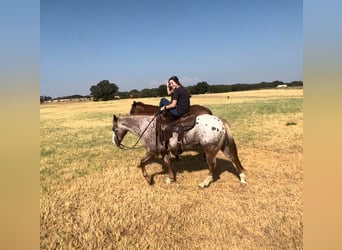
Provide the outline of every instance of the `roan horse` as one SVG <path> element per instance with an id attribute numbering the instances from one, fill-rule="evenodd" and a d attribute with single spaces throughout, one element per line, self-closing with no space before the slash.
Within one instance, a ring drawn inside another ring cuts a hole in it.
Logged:
<path id="1" fill-rule="evenodd" d="M 131 106 L 130 114 L 133 115 L 155 115 L 159 110 L 159 106 L 147 104 L 140 102 L 133 101 L 133 103 Z M 203 106 L 199 105 L 192 105 L 191 104 L 189 113 L 192 114 L 198 114 L 196 115 L 204 114 L 208 114 L 212 115 L 212 114 L 211 110 Z"/>
<path id="2" fill-rule="evenodd" d="M 133 101 L 130 112 L 131 115 L 156 115 L 159 111 L 160 107 L 155 105 L 147 104 L 144 103 L 139 101 L 140 102 Z M 204 106 L 198 105 L 191 105 L 190 107 L 189 114 L 193 114 L 197 115 L 204 114 L 208 114 L 213 115 L 212 111 L 208 108 Z M 178 152 L 173 151 L 172 154 L 177 158 L 175 159 L 179 159 L 179 157 L 180 153 Z M 173 116 L 171 115 L 166 112 L 168 119 L 176 119 L 171 117 Z"/>
<path id="3" fill-rule="evenodd" d="M 242 184 L 246 184 L 246 177 L 244 169 L 239 160 L 236 145 L 233 136 L 227 123 L 222 121 L 221 119 L 212 115 L 204 114 L 196 117 L 196 121 L 195 126 L 184 134 L 184 150 L 190 150 L 199 145 L 202 147 L 206 155 L 206 159 L 209 166 L 209 175 L 198 185 L 201 187 L 208 187 L 213 180 L 213 175 L 216 170 L 216 155 L 220 149 L 230 161 L 234 164 Z M 160 154 L 162 155 L 164 163 L 168 169 L 168 177 L 165 183 L 170 183 L 176 180 L 171 166 L 170 155 L 170 150 L 174 152 L 177 148 L 177 133 L 173 133 L 169 141 L 169 150 L 166 150 L 156 133 L 156 116 L 136 115 L 131 115 L 119 117 L 113 115 L 113 135 L 112 140 L 118 147 L 123 148 L 122 141 L 128 131 L 138 136 L 141 140 L 146 150 L 146 156 L 141 160 L 140 165 L 143 175 L 149 184 L 152 184 L 152 178 L 147 174 L 146 167 L 147 162 Z"/>
<path id="4" fill-rule="evenodd" d="M 131 115 L 156 115 L 159 110 L 159 106 L 147 104 L 144 103 L 139 101 L 140 102 L 133 101 L 130 112 Z M 191 105 L 190 108 L 189 114 L 196 114 L 194 115 L 206 114 L 213 115 L 212 111 L 208 108 L 204 106 L 198 105 Z M 175 155 L 176 159 L 179 159 L 179 152 L 171 152 Z M 229 126 L 226 120 L 221 118 L 225 124 L 226 122 L 228 127 Z M 168 115 L 169 119 L 173 119 L 171 115 Z M 205 158 L 205 153 L 204 156 Z"/>

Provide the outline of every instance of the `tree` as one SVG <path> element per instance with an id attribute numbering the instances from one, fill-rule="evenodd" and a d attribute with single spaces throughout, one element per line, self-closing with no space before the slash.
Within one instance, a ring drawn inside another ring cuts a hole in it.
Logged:
<path id="1" fill-rule="evenodd" d="M 111 83 L 107 80 L 102 80 L 96 85 L 92 85 L 90 89 L 91 95 L 93 96 L 93 100 L 96 101 L 102 100 L 105 101 L 114 99 L 114 94 L 118 92 L 119 88 L 115 83 Z"/>
<path id="2" fill-rule="evenodd" d="M 158 89 L 159 95 L 160 97 L 167 96 L 167 89 L 165 88 L 167 88 L 165 84 L 161 85 L 160 85 Z"/>
<path id="3" fill-rule="evenodd" d="M 217 93 L 230 92 L 232 88 L 231 85 L 225 85 L 222 84 L 218 85 L 210 85 L 208 91 L 208 92 L 213 93 Z"/>
<path id="4" fill-rule="evenodd" d="M 52 97 L 48 96 L 40 96 L 40 103 L 43 103 L 47 101 L 51 101 L 52 99 Z"/>
<path id="5" fill-rule="evenodd" d="M 148 88 L 144 89 L 140 92 L 140 97 L 144 98 L 147 97 L 158 97 L 159 95 L 158 90 L 157 88 L 147 89 Z"/>
<path id="6" fill-rule="evenodd" d="M 202 94 L 207 93 L 209 88 L 209 84 L 205 81 L 197 83 L 198 84 L 194 87 L 195 88 L 191 90 L 193 91 L 192 94 L 194 91 L 194 94 Z"/>
<path id="7" fill-rule="evenodd" d="M 135 89 L 131 90 L 130 90 L 129 94 L 130 92 L 130 97 L 132 98 L 136 98 L 140 97 L 140 91 L 139 91 Z"/>
<path id="8" fill-rule="evenodd" d="M 301 81 L 293 81 L 289 83 L 288 82 L 288 86 L 293 86 L 291 87 L 298 86 L 303 86 L 303 82 Z"/>

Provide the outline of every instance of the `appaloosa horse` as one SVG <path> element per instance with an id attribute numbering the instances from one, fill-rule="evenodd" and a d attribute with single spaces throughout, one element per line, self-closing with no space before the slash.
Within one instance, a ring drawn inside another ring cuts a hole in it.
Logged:
<path id="1" fill-rule="evenodd" d="M 130 114 L 133 115 L 153 115 L 157 113 L 159 111 L 160 107 L 155 105 L 146 104 L 142 102 L 139 102 L 133 101 L 133 103 L 131 106 Z M 191 104 L 189 113 L 192 114 L 198 114 L 196 115 L 204 114 L 208 114 L 212 115 L 212 114 L 211 110 L 206 107 L 199 105 L 192 105 Z"/>
<path id="2" fill-rule="evenodd" d="M 153 115 L 157 114 L 159 110 L 159 106 L 144 103 L 139 101 L 140 102 L 133 101 L 130 112 L 131 115 Z M 206 114 L 213 115 L 212 111 L 208 108 L 204 106 L 198 105 L 192 105 L 191 104 L 189 113 L 192 114 L 198 115 L 202 114 Z M 179 152 L 171 152 L 175 155 L 176 159 L 179 159 Z M 229 127 L 228 123 L 225 119 L 221 118 L 222 121 Z M 168 115 L 169 119 L 173 119 L 171 115 Z M 205 154 L 204 152 L 204 156 L 205 158 Z"/>
<path id="3" fill-rule="evenodd" d="M 209 166 L 209 175 L 198 185 L 201 187 L 208 187 L 213 180 L 213 175 L 216 170 L 216 155 L 220 149 L 234 165 L 240 178 L 240 182 L 246 184 L 246 176 L 239 159 L 235 142 L 233 136 L 227 123 L 222 121 L 220 118 L 212 115 L 205 114 L 197 116 L 194 127 L 184 134 L 184 150 L 192 150 L 196 145 L 200 145 L 203 149 L 206 155 L 206 159 Z M 164 144 L 156 134 L 156 116 L 134 115 L 119 117 L 113 115 L 113 135 L 112 140 L 118 147 L 123 148 L 122 141 L 128 131 L 138 136 L 141 140 L 146 150 L 146 156 L 141 160 L 140 165 L 143 175 L 149 184 L 152 184 L 152 179 L 148 174 L 145 166 L 147 162 L 160 154 L 162 155 L 164 163 L 168 169 L 169 176 L 166 182 L 170 183 L 176 180 L 171 167 L 170 155 L 170 151 L 177 150 L 177 133 L 173 133 L 172 137 L 168 140 L 169 150 L 165 150 Z"/>

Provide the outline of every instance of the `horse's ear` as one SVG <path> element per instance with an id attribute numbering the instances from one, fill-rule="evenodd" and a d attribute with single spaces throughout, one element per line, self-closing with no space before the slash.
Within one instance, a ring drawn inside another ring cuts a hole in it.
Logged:
<path id="1" fill-rule="evenodd" d="M 113 120 L 116 121 L 118 120 L 118 117 L 114 114 L 113 116 Z"/>
<path id="2" fill-rule="evenodd" d="M 133 106 L 136 106 L 136 101 L 134 99 L 133 104 Z"/>

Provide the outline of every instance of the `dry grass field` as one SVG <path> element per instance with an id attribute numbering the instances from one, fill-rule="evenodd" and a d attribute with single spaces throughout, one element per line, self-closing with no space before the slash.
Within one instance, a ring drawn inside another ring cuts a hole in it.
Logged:
<path id="1" fill-rule="evenodd" d="M 180 161 L 173 159 L 172 163 L 177 172 L 177 182 L 169 185 L 164 182 L 167 176 L 162 167 L 162 160 L 158 159 L 147 167 L 148 172 L 154 175 L 154 185 L 148 186 L 138 167 L 140 159 L 144 156 L 144 149 L 125 151 L 111 144 L 112 114 L 128 114 L 132 100 L 119 100 L 103 102 L 55 103 L 41 105 L 40 110 L 40 188 L 40 239 L 41 249 L 303 249 L 303 89 L 276 89 L 201 95 L 191 97 L 192 104 L 201 104 L 210 108 L 214 114 L 226 118 L 229 122 L 236 141 L 241 162 L 247 171 L 247 186 L 241 186 L 239 180 L 233 173 L 233 166 L 220 151 L 218 158 L 218 172 L 216 180 L 209 188 L 201 189 L 196 186 L 208 174 L 208 166 L 199 152 L 184 152 Z M 125 145 L 133 145 L 137 138 L 129 133 L 124 140 Z M 146 103 L 157 104 L 160 98 L 148 98 L 139 100 Z"/>

